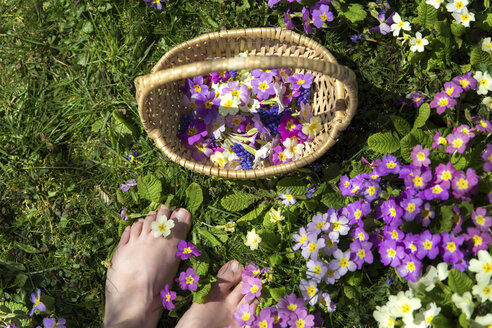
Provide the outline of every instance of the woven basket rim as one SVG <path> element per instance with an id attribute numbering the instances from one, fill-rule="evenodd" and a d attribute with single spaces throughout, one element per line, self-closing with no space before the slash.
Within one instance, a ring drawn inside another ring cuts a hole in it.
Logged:
<path id="1" fill-rule="evenodd" d="M 311 163 L 320 157 L 336 142 L 341 131 L 345 130 L 355 113 L 357 104 L 357 85 L 354 73 L 349 69 L 336 63 L 335 59 L 328 50 L 315 41 L 289 30 L 274 28 L 252 28 L 254 29 L 233 30 L 209 33 L 200 36 L 176 46 L 167 52 L 154 67 L 149 75 L 138 77 L 135 81 L 140 117 L 146 131 L 150 137 L 169 159 L 191 170 L 204 174 L 226 178 L 245 179 L 253 179 L 267 177 L 289 172 Z M 326 134 L 326 140 L 313 153 L 294 161 L 288 163 L 250 170 L 231 170 L 189 160 L 183 157 L 168 146 L 161 130 L 152 127 L 147 123 L 145 111 L 145 102 L 146 98 L 152 90 L 169 82 L 217 71 L 246 68 L 245 66 L 256 68 L 298 68 L 320 73 L 337 79 L 336 91 L 348 95 L 349 103 L 345 105 L 346 97 L 336 97 L 337 104 L 335 106 L 334 117 L 330 122 L 331 132 Z M 194 62 L 179 66 L 163 69 L 164 65 L 168 59 L 184 50 L 197 44 L 219 38 L 235 38 L 256 36 L 258 33 L 260 37 L 269 37 L 278 40 L 295 40 L 299 45 L 299 41 L 320 53 L 326 54 L 333 62 L 329 63 L 322 60 L 304 58 L 292 56 L 259 56 L 237 57 L 207 61 Z"/>

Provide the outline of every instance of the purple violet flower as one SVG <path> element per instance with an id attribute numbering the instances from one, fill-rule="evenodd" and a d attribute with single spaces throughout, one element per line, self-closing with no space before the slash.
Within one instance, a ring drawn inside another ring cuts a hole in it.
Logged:
<path id="1" fill-rule="evenodd" d="M 452 79 L 452 82 L 461 86 L 465 92 L 476 89 L 477 85 L 477 80 L 472 77 L 471 76 L 472 72 L 469 72 L 457 77 L 456 77 Z"/>
<path id="2" fill-rule="evenodd" d="M 422 263 L 414 256 L 410 254 L 406 254 L 403 259 L 400 265 L 396 268 L 399 275 L 409 281 L 414 282 L 419 278 L 423 267 Z"/>
<path id="3" fill-rule="evenodd" d="M 135 179 L 130 179 L 132 180 L 129 180 L 125 183 L 124 184 L 120 184 L 120 188 L 123 192 L 127 192 L 130 188 L 137 185 L 137 183 Z"/>
<path id="4" fill-rule="evenodd" d="M 275 320 L 275 319 L 272 315 L 272 310 L 269 308 L 265 308 L 261 310 L 252 327 L 255 328 L 273 328 L 273 324 Z"/>
<path id="5" fill-rule="evenodd" d="M 416 109 L 420 108 L 420 107 L 424 102 L 426 98 L 426 96 L 421 94 L 417 92 L 411 94 L 412 98 L 412 101 L 413 105 Z"/>
<path id="6" fill-rule="evenodd" d="M 312 14 L 313 25 L 317 27 L 318 29 L 322 27 L 325 22 L 329 22 L 333 21 L 334 17 L 328 5 L 322 5 L 317 9 L 312 10 L 311 14 Z"/>
<path id="7" fill-rule="evenodd" d="M 128 221 L 128 216 L 126 215 L 127 209 L 127 207 L 125 207 L 121 210 L 120 214 L 120 218 L 126 221 Z"/>
<path id="8" fill-rule="evenodd" d="M 350 244 L 351 257 L 356 265 L 358 270 L 361 270 L 363 263 L 373 264 L 373 255 L 371 249 L 373 245 L 370 241 L 361 241 L 357 239 Z"/>
<path id="9" fill-rule="evenodd" d="M 477 228 L 478 228 L 483 231 L 488 231 L 489 229 L 492 225 L 492 217 L 488 216 L 487 215 L 487 211 L 485 208 L 479 207 L 472 211 L 472 219 Z"/>
<path id="10" fill-rule="evenodd" d="M 170 290 L 170 288 L 168 284 L 166 284 L 162 290 L 161 288 L 159 295 L 162 299 L 162 304 L 165 309 L 170 310 L 174 309 L 176 307 L 175 306 L 172 301 L 176 299 L 176 292 Z"/>
<path id="11" fill-rule="evenodd" d="M 250 326 L 254 321 L 256 317 L 254 313 L 255 313 L 255 305 L 253 304 L 241 303 L 233 315 L 233 318 L 238 326 L 242 327 L 247 325 Z"/>
<path id="12" fill-rule="evenodd" d="M 471 227 L 467 227 L 467 233 L 463 235 L 465 237 L 465 241 L 469 244 L 473 256 L 477 256 L 478 251 L 483 250 L 487 250 L 489 245 L 492 241 L 492 237 L 488 231 L 483 231 L 477 228 Z"/>
<path id="13" fill-rule="evenodd" d="M 380 33 L 383 35 L 385 35 L 391 32 L 391 24 L 393 24 L 393 16 L 395 13 L 390 14 L 390 15 L 387 20 L 385 17 L 386 15 L 386 11 L 383 7 L 378 16 L 378 20 L 380 24 L 377 26 L 369 29 L 370 32 L 376 33 Z"/>
<path id="14" fill-rule="evenodd" d="M 483 153 L 482 151 L 481 157 L 484 161 L 484 163 L 483 168 L 484 172 L 491 172 L 492 170 L 492 144 L 487 144 L 486 148 Z"/>
<path id="15" fill-rule="evenodd" d="M 290 321 L 288 322 L 291 328 L 292 327 L 297 327 L 310 328 L 314 327 L 314 315 L 308 314 L 308 311 L 305 309 L 300 309 L 294 314 L 290 316 Z"/>
<path id="16" fill-rule="evenodd" d="M 58 323 L 57 320 L 54 318 L 47 318 L 47 317 L 43 319 L 43 328 L 56 328 L 54 327 L 61 328 L 66 328 L 65 323 L 66 323 L 66 319 L 63 318 L 59 318 Z"/>
<path id="17" fill-rule="evenodd" d="M 445 91 L 440 92 L 434 95 L 434 100 L 430 102 L 430 107 L 432 108 L 436 108 L 438 114 L 440 115 L 444 113 L 448 108 L 453 107 L 456 105 L 456 100 L 455 100 L 448 95 Z"/>
<path id="18" fill-rule="evenodd" d="M 453 82 L 446 82 L 444 85 L 444 92 L 449 96 L 453 98 L 457 98 L 460 97 L 460 96 L 463 91 L 462 87 L 461 87 Z"/>
<path id="19" fill-rule="evenodd" d="M 416 257 L 421 260 L 426 256 L 431 260 L 436 258 L 439 253 L 441 237 L 439 234 L 433 234 L 427 229 L 418 235 L 417 252 Z"/>
<path id="20" fill-rule="evenodd" d="M 242 281 L 243 283 L 241 293 L 246 296 L 244 297 L 246 301 L 251 301 L 256 298 L 260 297 L 262 288 L 262 280 L 258 278 L 248 276 L 244 276 Z"/>
<path id="21" fill-rule="evenodd" d="M 33 302 L 33 307 L 28 315 L 32 317 L 36 309 L 42 312 L 46 311 L 46 307 L 44 303 L 41 302 L 41 289 L 37 288 L 36 293 L 32 293 L 30 297 L 32 304 Z"/>
<path id="22" fill-rule="evenodd" d="M 414 166 L 419 167 L 423 167 L 421 166 L 428 167 L 430 164 L 429 154 L 429 150 L 428 148 L 424 148 L 419 144 L 414 147 L 411 153 L 412 163 Z"/>
<path id="23" fill-rule="evenodd" d="M 383 264 L 387 266 L 388 264 L 392 267 L 397 267 L 401 264 L 401 260 L 405 252 L 402 246 L 397 246 L 397 242 L 394 240 L 385 238 L 379 245 L 378 251 L 380 255 L 380 259 Z"/>
<path id="24" fill-rule="evenodd" d="M 199 280 L 199 276 L 195 274 L 195 270 L 192 268 L 188 268 L 185 272 L 181 272 L 180 275 L 178 279 L 181 289 L 184 290 L 196 291 L 197 287 L 197 284 Z"/>
<path id="25" fill-rule="evenodd" d="M 196 245 L 195 245 L 191 242 L 187 242 L 181 239 L 177 246 L 178 251 L 176 253 L 176 257 L 181 257 L 181 260 L 185 260 L 190 258 L 192 256 L 199 256 L 201 255 L 201 251 L 197 249 L 196 250 Z"/>
<path id="26" fill-rule="evenodd" d="M 452 234 L 446 232 L 442 232 L 441 235 L 442 238 L 441 247 L 442 256 L 444 261 L 453 264 L 457 263 L 459 260 L 463 259 L 464 255 L 462 251 L 458 248 L 463 244 L 464 240 L 464 236 L 460 236 L 456 237 Z"/>
<path id="27" fill-rule="evenodd" d="M 294 28 L 294 26 L 292 20 L 290 16 L 290 7 L 288 10 L 283 13 L 284 19 L 284 24 L 286 25 L 286 29 L 293 30 Z"/>

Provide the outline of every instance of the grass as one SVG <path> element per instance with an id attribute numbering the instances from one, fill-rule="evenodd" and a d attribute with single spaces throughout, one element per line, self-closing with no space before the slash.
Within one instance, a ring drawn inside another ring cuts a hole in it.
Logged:
<path id="1" fill-rule="evenodd" d="M 225 0 L 169 1 L 162 12 L 146 7 L 143 2 L 126 0 L 115 2 L 96 0 L 91 2 L 60 0 L 30 1 L 0 0 L 0 130 L 0 290 L 2 300 L 28 304 L 29 294 L 36 288 L 41 288 L 48 301 L 54 303 L 57 317 L 66 317 L 70 326 L 96 327 L 102 323 L 105 269 L 102 262 L 108 259 L 118 240 L 118 217 L 122 207 L 115 198 L 119 183 L 156 171 L 165 181 L 166 194 L 174 195 L 172 205 L 181 206 L 185 203 L 185 189 L 192 182 L 197 182 L 206 192 L 204 203 L 196 217 L 195 225 L 213 225 L 237 218 L 238 214 L 224 212 L 218 201 L 233 190 L 242 189 L 270 192 L 275 186 L 276 179 L 247 182 L 238 182 L 209 178 L 192 173 L 168 161 L 156 149 L 140 128 L 133 81 L 136 77 L 147 73 L 163 54 L 174 46 L 206 32 L 236 28 L 277 25 L 279 16 L 269 10 L 264 1 L 252 0 L 230 2 Z M 316 182 L 329 177 L 329 163 L 346 164 L 363 156 L 374 157 L 365 144 L 368 135 L 391 127 L 386 114 L 400 110 L 394 106 L 395 97 L 421 88 L 430 81 L 421 81 L 402 63 L 396 46 L 378 47 L 378 41 L 365 47 L 350 42 L 348 36 L 356 32 L 342 25 L 316 33 L 313 38 L 326 46 L 339 60 L 357 73 L 360 93 L 359 112 L 349 130 L 351 138 L 342 138 L 319 162 L 326 170 L 320 176 L 306 170 L 305 175 Z M 227 259 L 236 258 L 245 263 L 256 258 L 237 235 L 231 237 L 225 246 L 204 248 L 214 264 L 209 272 L 215 272 Z M 359 307 L 342 310 L 332 323 L 365 327 L 373 310 L 366 302 Z M 139 130 L 135 136 L 118 139 L 112 132 L 122 128 L 111 118 L 114 110 L 121 111 Z M 388 288 L 383 286 L 381 278 L 363 292 L 365 298 L 383 297 Z M 298 264 L 290 259 L 290 266 L 279 276 L 285 278 L 290 273 L 298 274 Z M 124 158 L 132 150 L 138 151 L 137 162 L 131 162 Z M 163 318 L 162 325 L 167 326 L 176 322 L 176 318 Z M 132 210 L 144 212 L 147 204 L 136 204 Z M 296 224 L 304 224 L 309 216 L 301 214 Z M 367 278 L 378 276 L 378 272 L 368 272 Z M 401 112 L 402 116 L 413 116 L 413 112 Z"/>

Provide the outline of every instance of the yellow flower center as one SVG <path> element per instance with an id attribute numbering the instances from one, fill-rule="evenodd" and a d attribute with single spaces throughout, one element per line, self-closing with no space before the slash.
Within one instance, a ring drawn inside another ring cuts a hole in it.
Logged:
<path id="1" fill-rule="evenodd" d="M 397 252 L 393 249 L 391 248 L 387 250 L 387 252 L 388 256 L 392 258 L 395 257 L 396 253 Z"/>
<path id="2" fill-rule="evenodd" d="M 393 327 L 394 325 L 394 320 L 392 318 L 388 318 L 388 323 L 387 327 Z"/>
<path id="3" fill-rule="evenodd" d="M 264 92 L 267 88 L 268 90 L 268 83 L 265 81 L 260 83 L 258 88 L 262 91 Z"/>
<path id="4" fill-rule="evenodd" d="M 374 195 L 374 194 L 376 190 L 377 189 L 373 186 L 371 186 L 367 189 L 367 193 L 371 196 Z"/>
<path id="5" fill-rule="evenodd" d="M 478 246 L 482 245 L 482 238 L 480 236 L 476 235 L 474 237 L 473 235 L 474 246 Z"/>
<path id="6" fill-rule="evenodd" d="M 323 13 L 319 16 L 321 20 L 322 22 L 323 20 L 323 22 L 327 20 L 327 15 L 324 13 Z"/>
<path id="7" fill-rule="evenodd" d="M 241 122 L 240 118 L 234 118 L 232 121 L 233 124 L 235 125 L 239 125 Z"/>
<path id="8" fill-rule="evenodd" d="M 484 295 L 488 295 L 491 294 L 491 288 L 489 286 L 485 286 L 482 291 Z"/>
<path id="9" fill-rule="evenodd" d="M 320 266 L 316 266 L 313 268 L 313 272 L 317 275 L 319 275 L 321 272 L 321 268 Z"/>
<path id="10" fill-rule="evenodd" d="M 363 249 L 359 249 L 357 253 L 357 257 L 358 255 L 360 259 L 363 259 L 365 256 L 365 250 Z"/>
<path id="11" fill-rule="evenodd" d="M 456 246 L 454 242 L 448 242 L 446 246 L 446 249 L 450 251 L 452 253 L 456 250 Z"/>
<path id="12" fill-rule="evenodd" d="M 416 45 L 418 46 L 422 45 L 422 40 L 421 39 L 417 39 L 416 41 Z"/>
<path id="13" fill-rule="evenodd" d="M 482 268 L 486 274 L 487 273 L 488 273 L 492 272 L 492 264 L 491 262 L 487 262 Z"/>
<path id="14" fill-rule="evenodd" d="M 191 136 L 197 134 L 198 132 L 196 128 L 191 128 L 188 130 L 188 134 Z"/>
<path id="15" fill-rule="evenodd" d="M 453 147 L 456 148 L 460 148 L 462 146 L 463 142 L 461 139 L 457 139 L 453 141 Z"/>
<path id="16" fill-rule="evenodd" d="M 297 321 L 296 319 L 295 325 L 296 323 L 296 328 L 304 328 L 305 326 L 305 321 L 302 319 L 298 319 Z"/>
<path id="17" fill-rule="evenodd" d="M 423 243 L 424 249 L 428 250 L 432 248 L 432 242 L 428 240 L 427 240 Z"/>
<path id="18" fill-rule="evenodd" d="M 461 16 L 461 20 L 464 22 L 468 21 L 470 18 L 469 14 L 465 13 Z"/>
<path id="19" fill-rule="evenodd" d="M 363 241 L 365 240 L 365 236 L 364 233 L 360 232 L 362 233 L 358 233 L 360 234 L 358 235 L 360 240 Z"/>
<path id="20" fill-rule="evenodd" d="M 259 287 L 257 285 L 253 285 L 250 289 L 251 293 L 256 293 L 258 291 Z"/>
<path id="21" fill-rule="evenodd" d="M 163 232 L 167 230 L 167 225 L 164 223 L 162 223 L 158 225 L 158 228 L 159 232 Z"/>
<path id="22" fill-rule="evenodd" d="M 330 277 L 332 277 L 333 276 L 335 272 L 331 269 L 327 269 L 326 275 Z"/>
<path id="23" fill-rule="evenodd" d="M 355 220 L 356 219 L 360 219 L 362 213 L 361 210 L 357 209 L 354 213 Z"/>
<path id="24" fill-rule="evenodd" d="M 398 26 L 397 24 L 398 28 L 399 28 L 403 27 L 404 23 L 405 22 L 402 21 L 398 22 Z"/>
<path id="25" fill-rule="evenodd" d="M 411 309 L 411 306 L 407 303 L 405 303 L 405 304 L 401 306 L 402 312 L 406 314 L 409 313 L 410 313 Z"/>
<path id="26" fill-rule="evenodd" d="M 301 244 L 306 242 L 307 238 L 307 236 L 306 235 L 302 235 L 300 239 L 299 238 L 299 243 L 301 243 Z"/>
<path id="27" fill-rule="evenodd" d="M 433 315 L 429 315 L 426 319 L 426 323 L 429 324 L 431 323 L 434 317 Z"/>
<path id="28" fill-rule="evenodd" d="M 486 86 L 487 84 L 487 80 L 485 79 L 481 79 L 479 82 L 480 85 L 482 86 Z"/>
<path id="29" fill-rule="evenodd" d="M 357 186 L 355 187 L 350 191 L 353 193 L 357 193 L 357 192 L 359 189 L 359 187 Z"/>
<path id="30" fill-rule="evenodd" d="M 432 192 L 435 194 L 439 194 L 444 190 L 438 185 L 437 185 L 432 188 Z"/>
<path id="31" fill-rule="evenodd" d="M 168 293 L 166 296 L 166 300 L 168 303 L 171 299 L 171 295 Z"/>
<path id="32" fill-rule="evenodd" d="M 228 100 L 224 103 L 224 107 L 227 108 L 232 108 L 234 103 L 232 100 Z"/>
<path id="33" fill-rule="evenodd" d="M 459 81 L 460 85 L 464 88 L 466 88 L 470 83 L 467 79 L 463 79 Z"/>
<path id="34" fill-rule="evenodd" d="M 442 98 L 438 101 L 438 105 L 441 107 L 444 107 L 448 105 L 448 99 L 446 98 Z"/>
<path id="35" fill-rule="evenodd" d="M 395 167 L 396 167 L 396 163 L 392 161 L 391 161 L 386 164 L 387 168 L 391 169 Z"/>
<path id="36" fill-rule="evenodd" d="M 409 203 L 406 208 L 407 212 L 412 213 L 414 212 L 416 208 L 415 209 L 415 204 L 411 203 Z"/>
<path id="37" fill-rule="evenodd" d="M 389 213 L 390 211 L 390 216 L 395 217 L 396 215 L 396 210 L 393 206 L 391 209 L 390 207 Z"/>
<path id="38" fill-rule="evenodd" d="M 408 262 L 406 266 L 407 269 L 411 272 L 412 272 L 416 269 L 415 266 L 414 262 Z"/>
<path id="39" fill-rule="evenodd" d="M 451 175 L 450 171 L 443 171 L 441 175 L 441 179 L 447 181 L 447 180 L 451 180 L 452 179 L 452 175 Z"/>
<path id="40" fill-rule="evenodd" d="M 286 194 L 285 196 L 287 201 L 289 201 L 294 197 L 290 194 Z"/>
<path id="41" fill-rule="evenodd" d="M 451 88 L 446 88 L 446 92 L 450 97 L 451 95 L 454 91 L 454 87 L 449 87 Z"/>
<path id="42" fill-rule="evenodd" d="M 462 1 L 457 1 L 455 4 L 456 8 L 459 9 L 463 8 L 464 5 Z"/>
<path id="43" fill-rule="evenodd" d="M 314 242 L 313 242 L 309 244 L 308 248 L 309 252 L 314 252 L 317 248 L 318 247 L 316 243 Z"/>
<path id="44" fill-rule="evenodd" d="M 210 100 L 209 100 L 205 102 L 205 105 L 206 109 L 211 109 L 213 105 L 213 102 Z"/>
<path id="45" fill-rule="evenodd" d="M 417 157 L 418 160 L 420 161 L 424 161 L 426 158 L 425 154 L 422 152 L 418 152 Z"/>
<path id="46" fill-rule="evenodd" d="M 305 82 L 305 80 L 301 79 L 300 78 L 297 82 L 297 85 L 303 85 Z"/>
<path id="47" fill-rule="evenodd" d="M 446 138 L 442 137 L 439 137 L 438 143 L 441 145 L 447 145 L 447 141 Z"/>
<path id="48" fill-rule="evenodd" d="M 339 265 L 343 268 L 344 268 L 349 265 L 349 261 L 345 258 L 341 258 L 339 262 Z"/>
<path id="49" fill-rule="evenodd" d="M 195 279 L 191 276 L 187 276 L 189 277 L 186 277 L 186 283 L 189 284 L 193 284 L 194 280 Z"/>
<path id="50" fill-rule="evenodd" d="M 204 144 L 199 144 L 197 145 L 196 146 L 196 147 L 199 151 L 204 152 L 206 148 Z"/>
<path id="51" fill-rule="evenodd" d="M 415 176 L 413 180 L 414 186 L 418 187 L 423 186 L 423 179 L 419 176 Z"/>
<path id="52" fill-rule="evenodd" d="M 332 226 L 334 231 L 336 231 L 340 229 L 341 227 L 341 223 L 339 222 L 334 222 Z"/>
<path id="53" fill-rule="evenodd" d="M 317 290 L 315 286 L 309 286 L 306 290 L 309 296 L 312 297 L 315 295 Z"/>
<path id="54" fill-rule="evenodd" d="M 482 215 L 478 215 L 475 217 L 475 221 L 480 225 L 484 225 L 485 221 L 485 219 Z"/>
<path id="55" fill-rule="evenodd" d="M 239 97 L 240 95 L 240 91 L 236 89 L 234 89 L 231 93 L 232 96 Z"/>
<path id="56" fill-rule="evenodd" d="M 297 309 L 297 305 L 295 304 L 289 304 L 287 308 L 289 309 L 287 310 L 294 311 Z"/>
<path id="57" fill-rule="evenodd" d="M 190 254 L 192 252 L 190 247 L 186 247 L 183 252 L 185 254 Z"/>
<path id="58" fill-rule="evenodd" d="M 250 319 L 250 314 L 246 312 L 247 313 L 244 313 L 242 317 L 241 317 L 243 321 L 246 321 Z"/>
<path id="59" fill-rule="evenodd" d="M 398 239 L 398 235 L 399 236 L 397 231 L 394 230 L 391 234 L 392 238 L 394 239 Z"/>
<path id="60" fill-rule="evenodd" d="M 202 92 L 201 91 L 201 86 L 199 85 L 194 85 L 194 91 L 198 93 Z"/>
<path id="61" fill-rule="evenodd" d="M 457 183 L 457 187 L 458 185 L 459 189 L 463 190 L 468 188 L 468 181 L 466 179 L 460 178 L 460 179 Z"/>
<path id="62" fill-rule="evenodd" d="M 320 222 L 317 223 L 316 228 L 316 229 L 320 230 L 324 227 L 324 223 L 320 221 Z"/>
<path id="63" fill-rule="evenodd" d="M 332 240 L 328 240 L 327 242 L 326 240 L 326 247 L 328 248 L 332 248 L 334 246 L 334 242 Z"/>
<path id="64" fill-rule="evenodd" d="M 288 121 L 286 125 L 286 129 L 289 131 L 292 131 L 295 127 L 296 126 L 293 121 Z"/>
<path id="65" fill-rule="evenodd" d="M 281 153 L 279 153 L 278 157 L 280 161 L 284 161 L 288 158 L 287 157 L 282 151 Z"/>

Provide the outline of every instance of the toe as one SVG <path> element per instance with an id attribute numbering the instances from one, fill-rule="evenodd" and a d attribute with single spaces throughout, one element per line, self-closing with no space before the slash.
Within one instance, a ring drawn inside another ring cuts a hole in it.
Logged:
<path id="1" fill-rule="evenodd" d="M 241 281 L 240 283 L 236 285 L 229 295 L 228 298 L 231 302 L 233 305 L 237 305 L 243 301 L 245 295 L 241 293 L 243 285 Z"/>
<path id="2" fill-rule="evenodd" d="M 175 226 L 172 232 L 173 237 L 184 240 L 186 237 L 190 229 L 191 225 L 191 214 L 188 210 L 182 208 L 175 210 L 171 215 L 171 219 L 173 219 L 175 223 Z"/>
<path id="3" fill-rule="evenodd" d="M 134 239 L 139 237 L 141 233 L 143 224 L 144 223 L 136 221 L 132 226 L 130 230 L 130 239 Z"/>
<path id="4" fill-rule="evenodd" d="M 123 246 L 127 244 L 130 238 L 130 233 L 131 227 L 129 226 L 127 226 L 123 232 L 120 239 L 118 246 L 118 248 Z"/>
<path id="5" fill-rule="evenodd" d="M 144 222 L 142 230 L 143 233 L 150 233 L 151 231 L 151 223 L 156 220 L 156 212 L 154 211 L 150 211 L 152 212 L 149 212 L 144 220 Z"/>
<path id="6" fill-rule="evenodd" d="M 236 260 L 232 260 L 225 264 L 219 271 L 217 275 L 217 280 L 212 287 L 212 288 L 208 297 L 208 301 L 218 301 L 223 300 L 231 294 L 231 289 L 240 281 L 241 277 L 241 273 L 243 269 L 242 265 L 237 262 Z"/>

